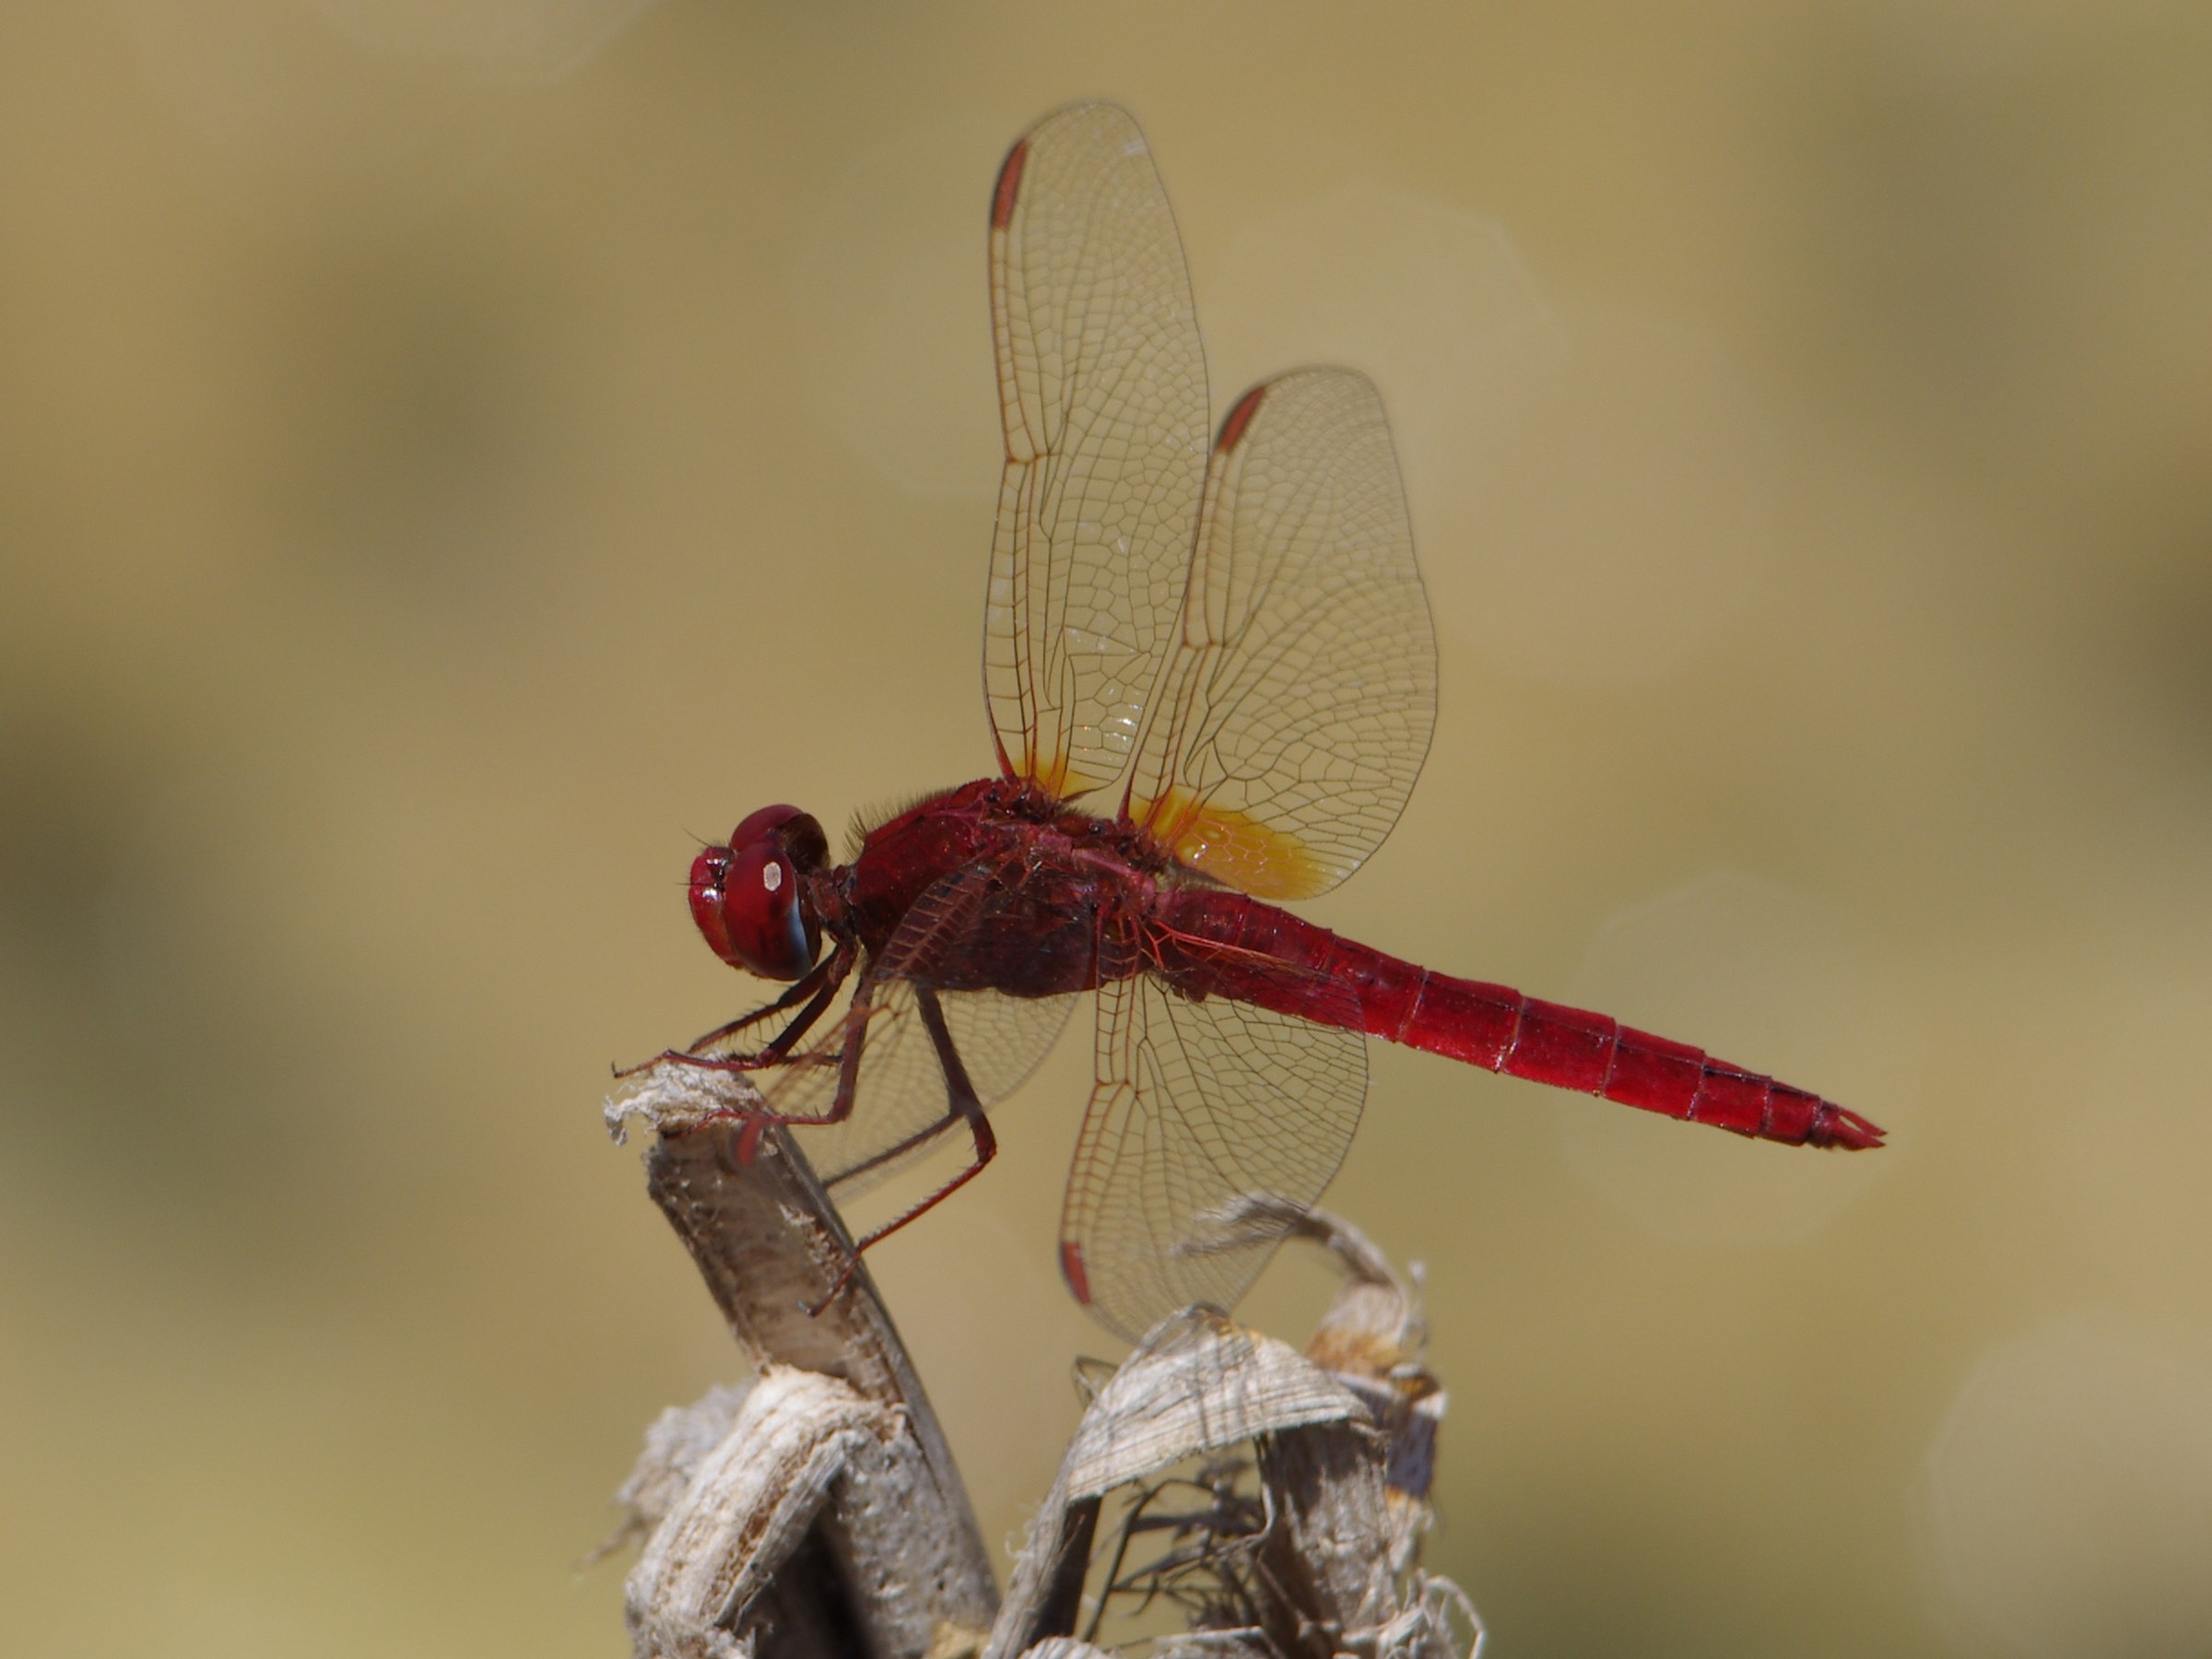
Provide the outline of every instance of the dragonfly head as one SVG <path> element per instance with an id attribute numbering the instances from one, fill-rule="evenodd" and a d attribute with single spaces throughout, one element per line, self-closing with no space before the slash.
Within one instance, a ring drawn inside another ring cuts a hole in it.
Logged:
<path id="1" fill-rule="evenodd" d="M 771 980 L 794 981 L 806 975 L 818 956 L 821 928 L 806 878 L 827 866 L 828 844 L 817 820 L 794 806 L 774 805 L 751 814 L 735 828 L 727 845 L 710 845 L 696 857 L 689 877 L 689 903 L 696 924 L 716 954 L 726 962 Z"/>

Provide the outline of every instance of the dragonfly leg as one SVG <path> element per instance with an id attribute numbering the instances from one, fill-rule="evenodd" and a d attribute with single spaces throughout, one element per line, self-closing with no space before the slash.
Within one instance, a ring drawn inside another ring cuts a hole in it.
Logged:
<path id="1" fill-rule="evenodd" d="M 700 1069 L 741 1073 L 782 1065 L 792 1046 L 814 1026 L 831 1003 L 849 971 L 856 952 L 841 944 L 835 952 L 774 1000 L 701 1036 L 685 1050 L 667 1050 L 645 1062 L 615 1070 L 617 1077 L 628 1077 L 662 1063 L 677 1063 Z M 760 1049 L 747 1055 L 709 1055 L 699 1051 L 803 1003 L 800 1012 Z"/>
<path id="2" fill-rule="evenodd" d="M 833 1193 L 841 1186 L 902 1157 L 959 1125 L 964 1119 L 957 1107 L 950 1107 L 946 1113 L 896 1144 L 840 1172 L 823 1184 Z"/>
<path id="3" fill-rule="evenodd" d="M 826 1296 L 806 1310 L 815 1316 L 845 1288 L 859 1268 L 861 1253 L 924 1215 L 972 1179 L 994 1159 L 998 1148 L 985 1112 L 951 1038 L 935 991 L 924 986 L 916 986 L 916 1008 L 940 1061 L 947 1087 L 948 1107 L 945 1116 L 870 1164 L 916 1146 L 962 1122 L 970 1130 L 974 1156 L 971 1162 L 912 1207 L 858 1240 L 841 1275 Z M 840 1100 L 849 1111 L 850 1091 L 841 1087 Z"/>
<path id="4" fill-rule="evenodd" d="M 876 973 L 865 971 L 841 1021 L 844 1030 L 838 1055 L 839 1081 L 829 1110 L 821 1113 L 784 1113 L 765 1107 L 724 1114 L 742 1117 L 746 1124 L 738 1150 L 741 1162 L 749 1160 L 761 1131 L 770 1125 L 817 1127 L 840 1124 L 851 1116 L 869 1021 L 874 1010 Z M 794 1058 L 783 1051 L 820 1016 L 838 987 L 832 982 L 771 1044 L 763 1060 L 749 1060 L 724 1069 L 759 1069 L 761 1065 L 785 1064 L 827 1064 L 828 1054 L 817 1051 Z M 713 1060 L 677 1054 L 677 1062 L 704 1066 L 718 1066 Z"/>
<path id="5" fill-rule="evenodd" d="M 791 1008 L 816 995 L 834 963 L 833 955 L 768 1004 L 707 1032 L 687 1046 L 685 1053 L 694 1054 L 777 1014 Z"/>

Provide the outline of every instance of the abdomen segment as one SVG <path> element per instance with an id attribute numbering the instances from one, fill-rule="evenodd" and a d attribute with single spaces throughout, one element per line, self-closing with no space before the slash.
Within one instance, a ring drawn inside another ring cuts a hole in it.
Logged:
<path id="1" fill-rule="evenodd" d="M 1577 1090 L 1682 1120 L 1711 1124 L 1750 1136 L 1793 1144 L 1862 1148 L 1881 1145 L 1883 1131 L 1864 1117 L 1803 1090 L 1712 1057 L 1700 1049 L 1624 1026 L 1603 1015 L 1528 997 L 1510 988 L 1417 970 L 1410 995 L 1373 1009 L 1370 1032 L 1512 1076 Z"/>
<path id="2" fill-rule="evenodd" d="M 1518 1077 L 1584 1092 L 1641 1109 L 1778 1142 L 1855 1149 L 1879 1146 L 1884 1131 L 1865 1118 L 1808 1092 L 1712 1057 L 1700 1049 L 1621 1025 L 1606 1016 L 1532 998 L 1506 986 L 1453 978 L 1376 951 L 1242 895 L 1187 888 L 1161 895 L 1158 952 L 1162 972 L 1187 994 L 1225 995 L 1382 1038 Z"/>

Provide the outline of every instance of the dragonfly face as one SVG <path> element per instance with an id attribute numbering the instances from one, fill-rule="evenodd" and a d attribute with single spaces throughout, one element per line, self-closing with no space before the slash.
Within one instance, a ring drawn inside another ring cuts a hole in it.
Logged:
<path id="1" fill-rule="evenodd" d="M 794 807 L 782 804 L 755 811 L 735 828 L 727 845 L 709 846 L 695 858 L 689 877 L 689 903 L 696 924 L 716 954 L 725 962 L 770 980 L 798 981 L 813 966 L 820 950 L 821 924 L 806 879 L 827 865 L 827 841 L 817 819 Z"/>

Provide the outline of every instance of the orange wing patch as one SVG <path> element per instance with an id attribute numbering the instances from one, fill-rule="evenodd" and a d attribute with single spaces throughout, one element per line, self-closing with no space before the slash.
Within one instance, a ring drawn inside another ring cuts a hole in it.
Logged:
<path id="1" fill-rule="evenodd" d="M 1288 834 L 1239 812 L 1211 805 L 1179 784 L 1157 800 L 1132 802 L 1132 817 L 1183 865 L 1241 892 L 1270 900 L 1307 898 L 1328 888 L 1344 872 L 1328 869 L 1306 845 Z"/>
<path id="2" fill-rule="evenodd" d="M 1066 752 L 1063 750 L 1051 759 L 1050 764 L 1033 765 L 1029 773 L 1030 779 L 1053 799 L 1065 799 L 1068 793 L 1070 779 L 1069 760 Z"/>
<path id="3" fill-rule="evenodd" d="M 1011 761 L 1002 754 L 1002 770 L 1006 775 L 1030 781 L 1054 800 L 1068 801 L 1100 787 L 1104 781 L 1076 771 L 1065 746 L 1049 757 L 1027 747 L 1018 761 Z"/>

